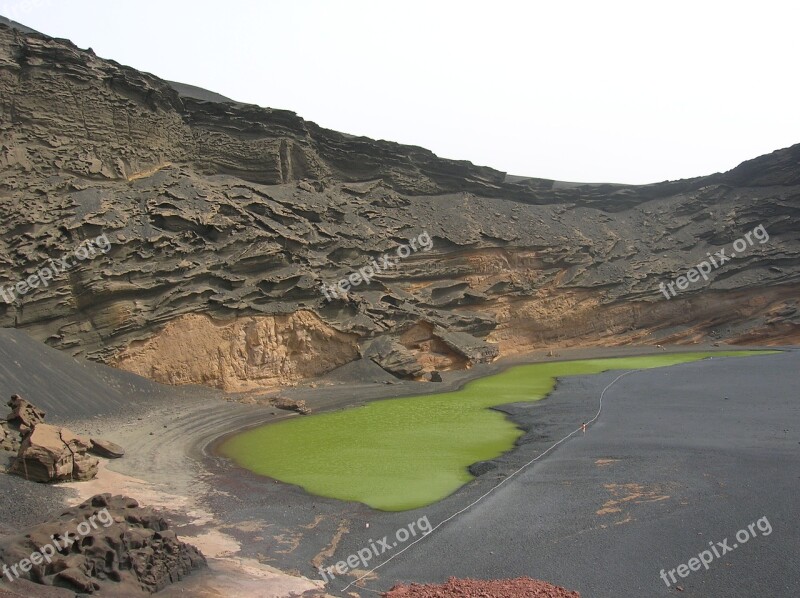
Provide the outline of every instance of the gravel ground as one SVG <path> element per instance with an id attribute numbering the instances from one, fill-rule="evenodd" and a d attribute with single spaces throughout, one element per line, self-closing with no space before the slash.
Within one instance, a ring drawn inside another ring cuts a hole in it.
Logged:
<path id="1" fill-rule="evenodd" d="M 37 484 L 16 476 L 0 474 L 0 524 L 0 535 L 13 533 L 20 529 L 38 524 L 59 514 L 64 508 L 66 500 L 75 494 L 69 490 L 49 485 Z M 0 450 L 0 455 L 6 455 Z"/>

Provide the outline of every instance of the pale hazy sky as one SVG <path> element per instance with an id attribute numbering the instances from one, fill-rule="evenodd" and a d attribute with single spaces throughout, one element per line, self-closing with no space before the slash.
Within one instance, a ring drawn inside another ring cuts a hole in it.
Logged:
<path id="1" fill-rule="evenodd" d="M 349 1 L 218 1 L 0 0 L 0 13 L 49 35 L 68 38 L 81 47 L 92 47 L 97 54 L 165 78 L 201 86 L 240 101 L 289 110 L 331 129 L 427 147 L 446 158 L 465 159 L 515 174 L 574 181 L 643 183 L 701 175 L 730 169 L 743 160 L 800 142 L 800 93 L 797 32 L 800 21 L 800 2 L 795 1 L 567 1 Z"/>

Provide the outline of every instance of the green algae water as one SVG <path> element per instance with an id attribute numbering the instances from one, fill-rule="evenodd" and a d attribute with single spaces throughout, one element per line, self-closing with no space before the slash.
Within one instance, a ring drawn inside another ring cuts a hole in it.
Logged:
<path id="1" fill-rule="evenodd" d="M 582 360 L 515 366 L 503 372 L 470 382 L 458 391 L 377 401 L 362 407 L 292 419 L 249 430 L 226 440 L 219 451 L 252 472 L 300 486 L 312 494 L 349 501 L 359 501 L 382 511 L 403 511 L 428 505 L 444 498 L 472 479 L 467 467 L 477 461 L 490 460 L 511 449 L 523 432 L 503 414 L 487 408 L 509 403 L 538 401 L 551 392 L 558 377 L 592 374 L 614 369 L 643 369 L 667 366 L 699 360 L 707 357 L 742 356 L 767 352 L 745 351 L 668 354 L 651 356 Z"/>

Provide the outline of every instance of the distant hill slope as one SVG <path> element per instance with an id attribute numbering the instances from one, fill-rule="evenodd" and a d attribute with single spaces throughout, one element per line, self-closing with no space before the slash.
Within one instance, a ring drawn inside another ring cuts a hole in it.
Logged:
<path id="1" fill-rule="evenodd" d="M 0 14 L 0 24 L 5 25 L 10 28 L 13 28 L 25 33 L 35 34 L 40 32 L 33 29 L 22 24 L 12 20 Z"/>
<path id="2" fill-rule="evenodd" d="M 465 367 L 500 350 L 501 355 L 579 345 L 682 343 L 715 340 L 768 343 L 799 342 L 800 144 L 747 162 L 727 173 L 648 185 L 577 184 L 509 176 L 496 169 L 440 158 L 423 148 L 347 135 L 319 127 L 289 111 L 195 99 L 153 76 L 100 58 L 65 41 L 0 26 L 0 283 L 5 288 L 36 273 L 49 260 L 73 253 L 80 242 L 106 234 L 111 251 L 77 263 L 46 286 L 0 302 L 0 325 L 20 328 L 55 348 L 119 366 L 166 383 L 201 383 L 233 390 L 297 382 L 358 358 L 370 359 L 396 375 L 423 377 L 433 370 Z M 769 242 L 750 244 L 742 254 L 667 300 L 658 288 L 762 224 L 769 233 Z M 425 231 L 434 241 L 431 251 L 412 251 L 368 284 L 355 285 L 345 297 L 328 301 L 320 290 L 393 252 Z"/>
<path id="3" fill-rule="evenodd" d="M 167 81 L 181 96 L 205 101 L 218 102 L 223 103 L 228 102 L 236 104 L 237 102 L 225 96 L 193 85 L 171 81 Z"/>
<path id="4" fill-rule="evenodd" d="M 233 100 L 223 95 L 193 85 L 171 81 L 165 81 L 182 96 L 196 99 L 204 101 L 238 103 Z M 41 34 L 40 32 L 8 18 L 4 16 L 0 15 L 0 24 L 6 25 L 10 28 L 16 29 L 24 33 L 35 34 Z"/>
<path id="5" fill-rule="evenodd" d="M 75 359 L 63 352 L 50 348 L 21 331 L 12 329 L 0 329 L 0 416 L 5 416 L 7 409 L 5 405 L 12 394 L 19 394 L 47 412 L 47 421 L 51 423 L 130 411 L 134 407 L 153 399 L 175 395 L 175 389 L 158 384 L 134 374 L 102 365 Z"/>

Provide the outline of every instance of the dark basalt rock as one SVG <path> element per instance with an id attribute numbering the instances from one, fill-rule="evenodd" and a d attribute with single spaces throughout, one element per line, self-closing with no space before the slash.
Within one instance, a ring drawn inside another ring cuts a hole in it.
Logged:
<path id="1" fill-rule="evenodd" d="M 66 510 L 55 520 L 32 527 L 17 535 L 0 539 L 0 561 L 10 565 L 27 560 L 26 571 L 16 567 L 20 578 L 43 585 L 59 587 L 86 594 L 101 592 L 105 595 L 148 595 L 159 591 L 206 565 L 205 558 L 198 549 L 179 540 L 165 519 L 151 508 L 140 507 L 136 501 L 128 497 L 103 494 L 93 497 L 77 507 Z"/>
<path id="2" fill-rule="evenodd" d="M 405 347 L 399 343 L 387 338 L 380 338 L 369 345 L 365 350 L 364 355 L 380 366 L 386 371 L 399 378 L 413 379 L 418 377 L 423 373 L 424 369 L 417 361 L 414 355 Z"/>
<path id="3" fill-rule="evenodd" d="M 472 475 L 478 477 L 487 473 L 497 468 L 497 464 L 493 461 L 481 461 L 473 464 L 469 466 L 469 470 Z"/>

